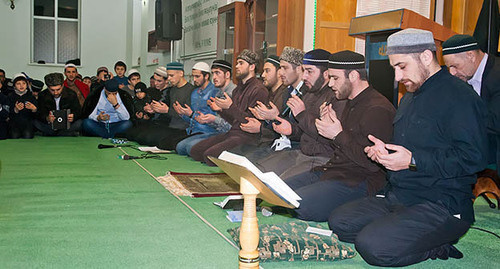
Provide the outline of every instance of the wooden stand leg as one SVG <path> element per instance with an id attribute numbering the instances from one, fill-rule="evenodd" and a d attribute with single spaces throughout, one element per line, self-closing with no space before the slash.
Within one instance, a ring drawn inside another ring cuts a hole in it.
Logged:
<path id="1" fill-rule="evenodd" d="M 256 198 L 259 192 L 252 184 L 242 177 L 240 180 L 240 191 L 244 198 L 244 207 L 242 221 L 240 229 L 240 239 L 241 249 L 239 253 L 239 268 L 259 268 L 259 254 L 257 249 L 258 247 L 259 239 L 258 220 L 256 214 Z"/>

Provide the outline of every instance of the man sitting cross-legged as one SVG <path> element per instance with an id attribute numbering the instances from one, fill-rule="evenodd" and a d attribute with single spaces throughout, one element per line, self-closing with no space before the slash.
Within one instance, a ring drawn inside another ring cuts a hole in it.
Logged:
<path id="1" fill-rule="evenodd" d="M 188 136 L 206 135 L 208 137 L 211 135 L 216 133 L 216 130 L 209 125 L 199 123 L 195 118 L 201 114 L 216 114 L 208 105 L 207 102 L 208 98 L 215 97 L 219 91 L 210 81 L 210 66 L 204 62 L 197 62 L 192 69 L 194 84 L 198 87 L 191 92 L 191 104 L 182 104 L 177 101 L 173 103 L 173 107 L 183 120 L 189 123 L 189 126 L 186 130 L 186 136 L 178 141 L 174 141 L 170 138 L 163 138 L 169 141 L 160 141 L 160 147 L 165 149 L 176 149 L 177 152 L 185 156 L 188 151 L 189 152 L 194 143 L 190 141 Z M 162 144 L 168 144 L 171 148 L 167 148 L 167 146 Z"/>
<path id="2" fill-rule="evenodd" d="M 205 124 L 213 128 L 216 132 L 212 133 L 207 133 L 194 135 L 187 138 L 178 143 L 176 149 L 177 154 L 184 155 L 190 155 L 191 148 L 199 142 L 208 138 L 219 134 L 228 132 L 232 126 L 217 113 L 214 114 L 210 113 L 205 114 L 200 110 L 193 118 L 200 124 Z M 211 69 L 213 80 L 213 85 L 220 90 L 215 97 L 223 97 L 225 93 L 230 97 L 232 97 L 232 93 L 236 86 L 231 80 L 232 66 L 230 63 L 224 60 L 215 60 L 212 64 Z M 212 97 L 205 103 L 210 106 L 214 106 L 214 102 L 211 101 L 216 99 Z"/>
<path id="3" fill-rule="evenodd" d="M 81 128 L 82 122 L 80 118 L 81 112 L 81 107 L 77 95 L 69 89 L 63 86 L 64 78 L 61 73 L 51 73 L 46 75 L 44 79 L 48 89 L 40 93 L 38 100 L 39 105 L 38 116 L 39 119 L 34 121 L 34 126 L 44 134 L 42 135 L 53 136 L 72 136 L 77 135 Z M 52 123 L 54 122 L 55 118 L 53 111 L 58 110 L 62 110 L 64 109 L 69 109 L 67 120 L 70 124 L 70 128 L 66 130 L 54 130 L 52 127 Z"/>
<path id="4" fill-rule="evenodd" d="M 268 94 L 267 90 L 255 76 L 255 70 L 258 61 L 258 57 L 256 53 L 248 50 L 243 50 L 237 57 L 236 74 L 240 81 L 237 87 L 234 89 L 232 97 L 224 93 L 224 98 L 215 98 L 212 109 L 219 112 L 222 117 L 232 125 L 231 129 L 228 133 L 219 135 L 203 140 L 192 147 L 190 155 L 197 161 L 203 161 L 209 165 L 214 166 L 215 164 L 208 159 L 208 156 L 218 157 L 224 150 L 228 150 L 242 143 L 257 140 L 257 135 L 248 133 L 241 130 L 241 124 L 247 122 L 246 118 L 252 116 L 248 108 L 256 105 L 256 101 L 267 102 Z"/>
<path id="5" fill-rule="evenodd" d="M 133 102 L 131 96 L 124 91 L 119 89 L 118 81 L 114 80 L 109 80 L 104 83 L 104 88 L 91 93 L 85 102 L 82 111 L 83 117 L 89 117 L 84 119 L 82 129 L 88 134 L 105 138 L 112 138 L 119 133 L 124 133 L 132 126 L 131 115 L 133 115 Z"/>

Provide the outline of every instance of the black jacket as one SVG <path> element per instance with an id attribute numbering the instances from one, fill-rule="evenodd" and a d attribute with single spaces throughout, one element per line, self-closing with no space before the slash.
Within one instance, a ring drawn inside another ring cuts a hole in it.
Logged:
<path id="1" fill-rule="evenodd" d="M 98 104 L 101 93 L 104 89 L 104 87 L 101 87 L 101 88 L 90 93 L 87 97 L 85 101 L 82 109 L 81 118 L 86 118 L 90 115 L 97 105 Z M 134 106 L 132 98 L 128 93 L 120 89 L 119 88 L 118 93 L 130 116 L 130 119 L 133 119 L 134 115 L 135 115 L 134 110 Z"/>
<path id="2" fill-rule="evenodd" d="M 74 115 L 74 119 L 75 121 L 81 118 L 81 107 L 76 93 L 69 89 L 64 87 L 61 94 L 61 98 L 59 102 L 59 109 L 70 109 L 70 113 Z M 53 96 L 48 89 L 40 92 L 38 100 L 39 107 L 38 108 L 38 117 L 41 121 L 45 122 L 47 117 L 52 110 L 56 110 L 56 103 Z"/>
<path id="3" fill-rule="evenodd" d="M 27 92 L 24 95 L 20 96 L 14 92 L 10 93 L 8 97 L 8 101 L 10 108 L 10 116 L 9 116 L 11 121 L 14 121 L 20 118 L 32 120 L 36 117 L 36 112 L 32 112 L 31 110 L 25 108 L 18 113 L 15 113 L 15 103 L 20 102 L 24 103 L 29 102 L 36 106 L 38 110 L 38 103 L 37 101 L 30 91 L 27 88 Z"/>
<path id="4" fill-rule="evenodd" d="M 488 120 L 488 127 L 489 131 L 500 135 L 500 59 L 492 55 L 488 55 L 488 59 L 483 73 L 481 89 L 481 97 L 487 105 L 489 111 Z"/>
<path id="5" fill-rule="evenodd" d="M 2 122 L 6 122 L 9 116 L 10 108 L 10 106 L 7 97 L 2 94 L 0 94 L 0 121 Z"/>

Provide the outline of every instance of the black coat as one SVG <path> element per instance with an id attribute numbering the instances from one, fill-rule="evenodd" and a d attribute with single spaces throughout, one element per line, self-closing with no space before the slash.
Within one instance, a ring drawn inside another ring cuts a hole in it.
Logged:
<path id="1" fill-rule="evenodd" d="M 489 131 L 500 135 L 500 59 L 493 55 L 489 55 L 485 68 L 482 79 L 481 92 L 481 97 L 487 105 L 489 114 L 488 117 L 488 127 Z"/>
<path id="2" fill-rule="evenodd" d="M 70 109 L 70 113 L 74 115 L 74 121 L 80 119 L 81 115 L 81 107 L 76 93 L 69 89 L 64 87 L 61 94 L 61 98 L 59 102 L 59 109 Z M 48 89 L 40 92 L 38 100 L 39 107 L 38 108 L 38 117 L 41 121 L 45 122 L 48 115 L 50 111 L 56 110 L 56 103 L 53 96 Z"/>
<path id="3" fill-rule="evenodd" d="M 23 102 L 21 103 L 29 102 L 36 106 L 38 110 L 38 103 L 37 101 L 30 91 L 27 88 L 27 92 L 24 95 L 20 96 L 14 92 L 10 93 L 8 97 L 8 101 L 10 108 L 10 116 L 9 116 L 11 121 L 14 121 L 20 118 L 30 120 L 34 119 L 36 116 L 36 112 L 32 112 L 31 110 L 25 108 L 18 113 L 15 113 L 15 104 L 18 102 Z"/>
<path id="4" fill-rule="evenodd" d="M 0 122 L 6 122 L 9 116 L 10 109 L 10 105 L 8 101 L 8 98 L 2 94 L 0 94 Z"/>

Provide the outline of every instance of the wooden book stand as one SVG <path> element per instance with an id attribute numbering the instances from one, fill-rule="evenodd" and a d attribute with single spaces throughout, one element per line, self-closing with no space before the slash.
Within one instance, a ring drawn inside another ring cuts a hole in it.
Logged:
<path id="1" fill-rule="evenodd" d="M 259 254 L 257 249 L 259 242 L 259 238 L 258 221 L 256 213 L 256 198 L 258 197 L 270 203 L 280 206 L 290 208 L 294 208 L 294 206 L 288 203 L 279 197 L 251 172 L 244 167 L 209 156 L 208 158 L 231 177 L 235 181 L 240 184 L 240 191 L 244 198 L 244 203 L 243 216 L 240 231 L 240 241 L 241 249 L 239 253 L 239 268 L 259 268 Z"/>

